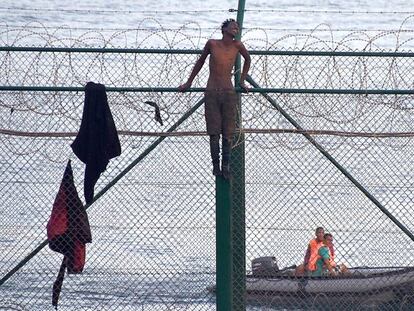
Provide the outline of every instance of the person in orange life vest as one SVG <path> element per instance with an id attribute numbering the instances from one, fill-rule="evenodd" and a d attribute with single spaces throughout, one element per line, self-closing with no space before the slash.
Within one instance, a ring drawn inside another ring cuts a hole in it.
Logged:
<path id="1" fill-rule="evenodd" d="M 336 272 L 330 261 L 330 251 L 328 245 L 328 243 L 325 239 L 322 244 L 317 248 L 316 252 L 311 253 L 311 255 L 307 266 L 308 270 L 307 273 L 309 276 L 321 276 L 328 275 L 332 276 L 336 275 Z M 311 250 L 314 251 L 314 249 Z"/>
<path id="2" fill-rule="evenodd" d="M 309 263 L 312 258 L 318 256 L 318 251 L 321 246 L 324 245 L 324 236 L 325 232 L 323 227 L 320 227 L 316 228 L 315 233 L 316 237 L 309 242 L 307 250 L 304 259 L 304 265 L 305 271 L 310 271 L 309 267 Z"/>
<path id="3" fill-rule="evenodd" d="M 330 233 L 326 233 L 324 234 L 324 238 L 326 241 L 327 245 L 329 249 L 330 261 L 332 267 L 336 268 L 335 258 L 335 254 L 333 240 L 333 235 Z"/>

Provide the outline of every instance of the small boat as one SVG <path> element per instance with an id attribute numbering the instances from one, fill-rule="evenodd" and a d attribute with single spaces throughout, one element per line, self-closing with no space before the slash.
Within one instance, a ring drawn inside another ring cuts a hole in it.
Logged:
<path id="1" fill-rule="evenodd" d="M 343 275 L 314 277 L 295 275 L 295 266 L 288 267 L 283 269 L 278 269 L 275 257 L 260 257 L 252 261 L 252 272 L 246 276 L 246 292 L 249 297 L 259 301 L 262 298 L 272 299 L 285 297 L 309 297 L 313 299 L 316 297 L 322 297 L 328 300 L 336 299 L 341 300 L 348 298 L 355 300 L 379 299 L 383 302 L 414 295 L 414 267 L 363 267 L 349 268 L 347 273 Z"/>
<path id="2" fill-rule="evenodd" d="M 327 276 L 315 277 L 295 275 L 295 265 L 281 269 L 277 267 L 275 257 L 261 257 L 252 260 L 252 271 L 246 275 L 246 298 L 251 303 L 279 305 L 291 305 L 300 304 L 304 306 L 323 304 L 333 304 L 337 310 L 341 305 L 349 308 L 350 304 L 355 304 L 359 307 L 363 305 L 370 307 L 376 306 L 391 302 L 400 305 L 414 302 L 414 267 L 361 267 L 349 268 L 346 274 L 335 276 Z M 208 289 L 215 292 L 216 285 Z"/>

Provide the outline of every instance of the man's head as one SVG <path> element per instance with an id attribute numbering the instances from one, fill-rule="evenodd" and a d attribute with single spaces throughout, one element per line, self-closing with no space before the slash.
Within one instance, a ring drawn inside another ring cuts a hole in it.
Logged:
<path id="1" fill-rule="evenodd" d="M 223 35 L 226 33 L 233 37 L 234 38 L 237 34 L 239 31 L 239 26 L 238 22 L 233 19 L 227 19 L 222 23 L 221 30 Z"/>
<path id="2" fill-rule="evenodd" d="M 318 241 L 323 241 L 324 239 L 324 228 L 322 227 L 317 227 L 315 231 L 315 234 Z"/>
<path id="3" fill-rule="evenodd" d="M 327 241 L 328 245 L 332 244 L 333 242 L 333 238 L 332 234 L 328 233 L 324 234 L 324 239 Z"/>

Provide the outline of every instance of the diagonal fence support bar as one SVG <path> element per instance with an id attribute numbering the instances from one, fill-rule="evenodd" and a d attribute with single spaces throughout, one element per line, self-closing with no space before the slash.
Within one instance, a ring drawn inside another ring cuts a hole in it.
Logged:
<path id="1" fill-rule="evenodd" d="M 167 136 L 162 136 L 155 141 L 147 148 L 130 164 L 109 183 L 100 191 L 94 196 L 93 201 L 89 204 L 85 205 L 85 211 L 96 201 L 101 197 L 113 186 L 124 176 L 131 170 L 141 161 L 163 141 Z M 12 276 L 33 258 L 38 253 L 48 244 L 47 239 L 41 243 L 12 269 L 5 275 L 0 279 L 0 287 Z M 204 103 L 204 98 L 203 98 L 197 102 L 195 106 L 190 109 L 174 124 L 165 132 L 173 132 L 190 116 Z"/>
<path id="2" fill-rule="evenodd" d="M 323 148 L 320 144 L 315 141 L 313 137 L 306 133 L 301 134 L 315 147 L 347 178 L 372 202 L 400 229 L 414 242 L 414 235 L 397 219 L 361 184 L 341 165 Z M 261 93 L 261 95 L 265 97 L 271 105 L 275 108 L 297 129 L 301 131 L 305 131 L 283 108 L 279 106 L 275 100 L 266 93 Z M 250 84 L 256 88 L 261 87 L 248 75 L 247 80 Z"/>

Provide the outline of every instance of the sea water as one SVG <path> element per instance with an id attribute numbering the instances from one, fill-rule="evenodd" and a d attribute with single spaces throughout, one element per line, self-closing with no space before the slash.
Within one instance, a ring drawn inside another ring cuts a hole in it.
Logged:
<path id="1" fill-rule="evenodd" d="M 150 158 L 112 190 L 113 200 L 95 204 L 89 215 L 95 240 L 88 250 L 87 268 L 82 276 L 72 276 L 65 281 L 69 284 L 61 303 L 64 310 L 76 310 L 78 306 L 71 306 L 71 299 L 82 299 L 84 310 L 112 309 L 147 310 L 209 310 L 215 308 L 214 296 L 206 292 L 206 286 L 215 282 L 214 266 L 214 212 L 211 208 L 214 191 L 214 182 L 210 175 L 208 145 L 205 138 L 194 138 L 194 147 L 189 149 L 176 138 L 168 142 L 176 147 L 171 151 L 167 148 L 152 154 Z M 181 1 L 93 1 L 33 1 L 4 1 L 0 4 L 2 32 L 0 37 L 4 45 L 33 45 L 46 42 L 53 47 L 75 42 L 89 46 L 201 48 L 208 37 L 220 37 L 219 25 L 225 18 L 237 16 L 228 10 L 237 8 L 237 1 L 191 1 L 183 5 Z M 383 223 L 379 225 L 367 216 L 367 211 L 350 204 L 349 192 L 335 186 L 338 176 L 318 182 L 319 175 L 306 180 L 292 161 L 310 167 L 322 161 L 322 157 L 309 157 L 306 149 L 292 153 L 290 157 L 268 155 L 275 163 L 263 163 L 256 155 L 260 152 L 252 148 L 246 161 L 249 167 L 265 167 L 265 180 L 257 180 L 247 170 L 247 200 L 255 209 L 249 212 L 247 251 L 247 259 L 277 253 L 279 265 L 284 266 L 300 261 L 305 246 L 313 231 L 312 213 L 306 214 L 309 206 L 325 206 L 327 201 L 338 208 L 335 214 L 342 213 L 344 218 L 365 219 L 364 234 L 358 235 L 360 223 L 351 224 L 337 236 L 338 252 L 345 249 L 351 263 L 365 264 L 370 255 L 372 263 L 405 265 L 407 258 L 396 258 L 392 255 L 399 250 L 398 245 L 410 242 L 396 230 L 384 232 L 390 228 L 388 219 L 379 217 Z M 309 39 L 317 38 L 317 48 L 369 49 L 410 50 L 414 46 L 410 37 L 414 32 L 411 1 L 328 1 L 247 1 L 244 19 L 243 39 L 249 47 L 294 49 L 309 48 Z M 16 156 L 13 162 L 7 152 L 2 154 L 2 163 L 8 169 L 0 175 L 2 182 L 2 233 L 0 245 L 3 252 L 2 271 L 7 272 L 44 237 L 44 228 L 37 223 L 47 221 L 44 201 L 53 202 L 60 176 L 65 164 L 70 138 L 53 146 L 55 157 L 47 158 L 48 152 L 34 152 L 42 149 L 42 142 L 34 143 L 29 150 L 16 150 L 3 137 L 2 142 L 11 153 L 28 152 L 28 156 Z M 7 303 L 19 303 L 29 310 L 50 310 L 50 280 L 54 278 L 60 259 L 45 248 L 23 271 L 17 280 L 10 279 L 2 290 Z M 302 201 L 290 197 L 285 203 L 286 190 L 296 186 L 293 182 L 276 189 L 272 181 L 273 176 L 297 182 L 302 190 L 313 184 L 327 188 L 324 198 L 308 197 L 306 191 L 297 195 Z M 133 154 L 111 162 L 110 173 L 103 177 L 109 182 L 125 165 L 135 158 Z M 130 138 L 126 151 L 149 145 L 149 140 Z M 364 184 L 385 185 L 384 175 L 363 177 Z M 23 173 L 29 160 L 39 163 L 36 177 Z M 73 158 L 77 186 L 81 186 L 83 165 Z M 264 212 L 260 209 L 267 204 L 286 206 L 286 211 Z M 44 264 L 44 257 L 51 258 L 45 270 L 47 277 L 30 268 Z M 346 246 L 350 240 L 368 247 L 359 252 Z M 402 180 L 411 180 L 410 162 L 395 164 L 406 167 L 407 176 L 398 176 Z M 321 221 L 339 226 L 341 218 L 327 216 Z M 303 223 L 298 217 L 278 218 L 282 215 L 295 215 L 300 211 L 309 218 Z M 407 199 L 391 201 L 393 206 L 412 204 L 408 193 Z M 192 39 L 178 42 L 173 39 L 179 31 Z M 168 230 L 161 233 L 152 220 L 157 218 Z M 26 177 L 9 186 L 6 181 L 19 175 Z M 187 159 L 165 164 L 160 157 Z M 282 253 L 287 244 L 280 236 L 287 237 L 294 247 Z M 401 154 L 396 150 L 385 154 L 391 158 L 402 158 Z M 376 144 L 370 151 L 374 154 L 386 153 Z M 269 203 L 262 200 L 269 193 L 278 198 Z M 185 215 L 196 215 L 195 228 Z M 162 30 L 167 36 L 154 36 L 152 32 Z M 143 186 L 138 195 L 134 192 L 136 183 Z M 160 169 L 164 183 L 154 177 Z M 202 129 L 200 117 L 192 124 Z M 364 165 L 354 162 L 356 173 Z M 411 217 L 404 218 L 404 223 L 411 226 Z M 391 235 L 394 242 L 392 249 L 387 242 Z M 42 187 L 26 187 L 41 181 Z M 360 150 L 360 159 L 370 155 Z M 144 182 L 153 186 L 145 189 Z M 21 245 L 17 253 L 15 244 Z M 260 228 L 254 227 L 260 223 L 264 225 Z M 6 254 L 12 248 L 14 254 Z M 295 147 L 288 145 L 287 150 Z"/>
<path id="2" fill-rule="evenodd" d="M 128 37 L 128 31 L 140 29 L 152 29 L 176 32 L 183 32 L 187 35 L 198 39 L 190 41 L 195 45 L 186 48 L 202 48 L 207 37 L 220 37 L 220 23 L 228 18 L 236 18 L 237 1 L 228 0 L 196 1 L 187 1 L 184 6 L 181 1 L 152 1 L 148 0 L 132 1 L 116 1 L 98 0 L 93 3 L 75 0 L 71 1 L 22 0 L 18 1 L 1 1 L 0 7 L 2 19 L 3 31 L 8 27 L 12 29 L 26 25 L 32 29 L 44 28 L 50 36 L 61 33 L 69 34 L 62 29 L 70 29 L 70 37 L 86 40 L 89 36 L 84 34 L 90 31 L 90 36 L 99 37 L 98 33 L 102 34 L 107 45 L 138 47 L 160 46 L 167 47 L 181 46 L 176 42 L 172 42 L 163 34 L 146 38 L 144 33 Z M 333 49 L 338 45 L 350 46 L 351 48 L 412 49 L 413 45 L 412 41 L 406 42 L 414 28 L 412 2 L 404 0 L 380 0 L 373 2 L 366 0 L 336 1 L 326 0 L 310 0 L 296 1 L 284 0 L 261 1 L 246 1 L 243 26 L 244 39 L 249 46 L 268 47 L 280 41 L 280 48 L 303 48 L 310 37 L 317 37 L 326 44 L 323 48 Z M 10 43 L 16 33 L 14 31 L 1 39 Z M 38 38 L 29 35 L 28 40 L 23 40 L 21 44 L 29 44 Z"/>

